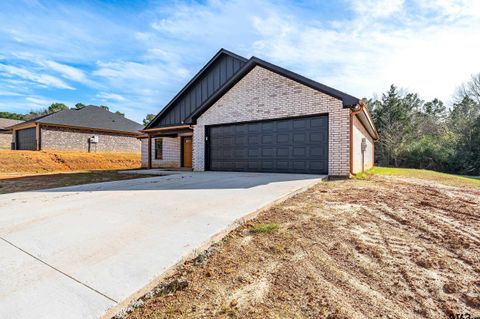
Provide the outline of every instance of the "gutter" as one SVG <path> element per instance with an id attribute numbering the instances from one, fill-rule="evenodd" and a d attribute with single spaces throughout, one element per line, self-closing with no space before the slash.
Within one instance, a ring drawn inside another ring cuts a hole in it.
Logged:
<path id="1" fill-rule="evenodd" d="M 379 134 L 374 125 L 372 121 L 371 116 L 364 102 L 365 101 L 360 101 L 359 104 L 354 107 L 350 108 L 351 111 L 350 116 L 350 158 L 349 162 L 350 168 L 350 173 L 353 177 L 357 174 L 353 173 L 353 128 L 354 116 L 362 112 L 364 112 L 370 125 L 372 128 L 376 136 L 372 136 L 374 144 L 375 143 L 379 140 Z M 368 132 L 368 128 L 367 131 L 370 135 L 373 135 Z M 361 120 L 360 122 L 365 126 L 362 122 Z"/>
<path id="2" fill-rule="evenodd" d="M 190 125 L 177 125 L 175 126 L 169 126 L 157 128 L 144 129 L 140 130 L 139 131 L 143 133 L 155 132 L 172 130 L 179 129 L 192 129 L 194 128 Z"/>
<path id="3" fill-rule="evenodd" d="M 350 123 L 349 128 L 350 132 L 350 136 L 349 157 L 349 165 L 350 175 L 354 176 L 356 175 L 353 171 L 353 122 L 354 116 L 362 111 L 366 104 L 362 101 L 360 101 L 359 104 L 354 107 L 350 108 L 351 112 L 350 113 Z"/>

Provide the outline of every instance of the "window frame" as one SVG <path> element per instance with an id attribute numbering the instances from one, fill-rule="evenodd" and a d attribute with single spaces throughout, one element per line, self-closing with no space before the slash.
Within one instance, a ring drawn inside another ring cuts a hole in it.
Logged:
<path id="1" fill-rule="evenodd" d="M 155 141 L 154 145 L 155 157 L 156 160 L 163 160 L 163 138 L 156 138 Z"/>

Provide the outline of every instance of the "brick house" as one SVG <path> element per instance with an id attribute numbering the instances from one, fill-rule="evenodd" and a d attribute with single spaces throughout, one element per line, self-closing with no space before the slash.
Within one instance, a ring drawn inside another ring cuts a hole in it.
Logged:
<path id="1" fill-rule="evenodd" d="M 13 131 L 12 138 L 12 150 L 51 150 L 97 152 L 141 152 L 141 143 L 137 138 L 143 125 L 128 119 L 123 116 L 97 106 L 90 105 L 79 109 L 70 109 L 53 113 L 35 118 L 9 127 Z"/>
<path id="2" fill-rule="evenodd" d="M 142 131 L 142 166 L 151 168 L 158 167 L 174 168 L 191 167 L 195 171 L 207 170 L 327 174 L 331 176 L 348 176 L 373 166 L 374 143 L 379 137 L 370 115 L 363 102 L 354 97 L 257 58 L 246 59 L 222 48 Z"/>
<path id="3" fill-rule="evenodd" d="M 12 130 L 6 128 L 19 123 L 20 123 L 24 121 L 10 119 L 2 118 L 0 118 L 0 149 L 11 149 L 12 135 Z"/>

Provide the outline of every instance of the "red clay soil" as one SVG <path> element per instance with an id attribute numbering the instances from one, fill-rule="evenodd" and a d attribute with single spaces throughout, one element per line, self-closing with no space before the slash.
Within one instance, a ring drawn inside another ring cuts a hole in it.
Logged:
<path id="1" fill-rule="evenodd" d="M 140 153 L 99 153 L 43 151 L 18 151 L 0 150 L 0 178 L 36 174 L 43 174 L 53 172 L 66 172 L 86 170 L 107 170 L 140 168 L 141 164 L 140 159 Z"/>
<path id="2" fill-rule="evenodd" d="M 175 274 L 138 302 L 126 317 L 132 318 L 447 318 L 455 314 L 470 314 L 472 318 L 480 315 L 480 188 L 446 186 L 408 178 L 374 176 L 367 180 L 352 180 L 321 183 L 306 192 L 264 212 L 256 219 L 234 231 L 221 242 L 195 260 L 187 262 L 179 268 Z M 264 227 L 266 223 L 280 227 Z M 261 228 L 265 232 L 251 232 Z"/>

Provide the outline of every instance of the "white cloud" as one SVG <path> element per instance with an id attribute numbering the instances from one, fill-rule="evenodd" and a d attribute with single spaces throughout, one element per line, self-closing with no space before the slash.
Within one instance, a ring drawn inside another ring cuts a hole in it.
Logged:
<path id="1" fill-rule="evenodd" d="M 442 16 L 473 16 L 480 17 L 480 1 L 476 0 L 417 0 L 419 7 L 424 10 L 435 11 L 436 14 L 440 14 Z"/>
<path id="2" fill-rule="evenodd" d="M 425 99 L 440 98 L 448 101 L 457 85 L 469 78 L 470 74 L 480 72 L 480 60 L 476 56 L 480 49 L 480 19 L 473 14 L 468 15 L 464 9 L 460 18 L 454 8 L 441 9 L 445 18 L 437 20 L 426 19 L 428 12 L 412 13 L 398 3 L 394 10 L 381 10 L 370 14 L 377 17 L 382 12 L 397 13 L 392 20 L 366 19 L 357 8 L 357 15 L 350 21 L 337 21 L 332 28 L 330 25 L 318 25 L 315 21 L 287 18 L 280 14 L 270 15 L 267 19 L 259 17 L 254 20 L 254 26 L 263 37 L 254 43 L 254 50 L 258 55 L 324 83 L 360 97 L 369 97 L 376 93 L 385 91 L 391 83 L 401 86 L 418 93 Z"/>
<path id="3" fill-rule="evenodd" d="M 188 69 L 176 64 L 163 64 L 158 61 L 141 63 L 139 62 L 121 61 L 101 62 L 96 63 L 98 67 L 92 74 L 103 81 L 108 83 L 108 87 L 117 91 L 128 92 L 129 95 L 160 94 L 165 86 L 174 83 L 185 83 L 191 75 Z"/>
<path id="4" fill-rule="evenodd" d="M 50 75 L 46 74 L 38 74 L 30 71 L 26 69 L 10 65 L 0 64 L 0 72 L 2 72 L 7 76 L 14 76 L 31 81 L 43 86 L 53 88 L 66 89 L 73 90 L 75 89 L 60 79 Z"/>
<path id="5" fill-rule="evenodd" d="M 43 109 L 46 105 L 47 106 L 54 102 L 53 101 L 42 97 L 30 96 L 26 97 L 25 100 L 29 102 L 30 107 L 34 107 L 34 108 L 38 107 L 42 107 Z"/>
<path id="6" fill-rule="evenodd" d="M 48 61 L 50 60 L 44 62 L 51 69 L 58 72 L 65 78 L 78 82 L 86 82 L 87 80 L 85 73 L 81 70 L 67 65 L 58 63 L 54 61 Z"/>
<path id="7" fill-rule="evenodd" d="M 118 101 L 122 102 L 126 100 L 124 97 L 119 94 L 111 93 L 101 92 L 96 95 L 96 96 L 101 99 L 104 100 L 109 100 Z"/>
<path id="8" fill-rule="evenodd" d="M 14 92 L 12 91 L 0 90 L 0 96 L 22 96 L 24 95 L 16 92 Z"/>
<path id="9" fill-rule="evenodd" d="M 54 98 L 60 94 L 66 99 L 96 104 L 104 102 L 138 120 L 148 113 L 157 113 L 222 46 L 248 58 L 254 55 L 359 97 L 367 97 L 386 90 L 391 83 L 416 91 L 425 99 L 436 97 L 447 99 L 459 84 L 469 79 L 471 74 L 480 72 L 480 60 L 476 56 L 480 48 L 480 0 L 345 0 L 341 2 L 268 0 L 232 1 L 208 0 L 203 2 L 189 1 L 157 2 L 142 6 L 142 10 L 129 12 L 124 7 L 104 3 L 48 4 L 32 7 L 0 2 L 0 41 L 2 45 L 0 62 L 0 85 L 2 90 L 23 95 L 2 98 L 1 103 L 29 96 L 40 97 L 44 94 Z M 44 87 L 58 88 L 63 91 L 50 90 L 46 94 Z M 31 103 L 22 98 L 17 105 Z M 82 83 L 73 92 L 74 83 Z"/>
<path id="10" fill-rule="evenodd" d="M 351 0 L 352 9 L 363 18 L 368 24 L 368 18 L 383 18 L 388 17 L 397 12 L 401 11 L 404 4 L 404 0 Z"/>

